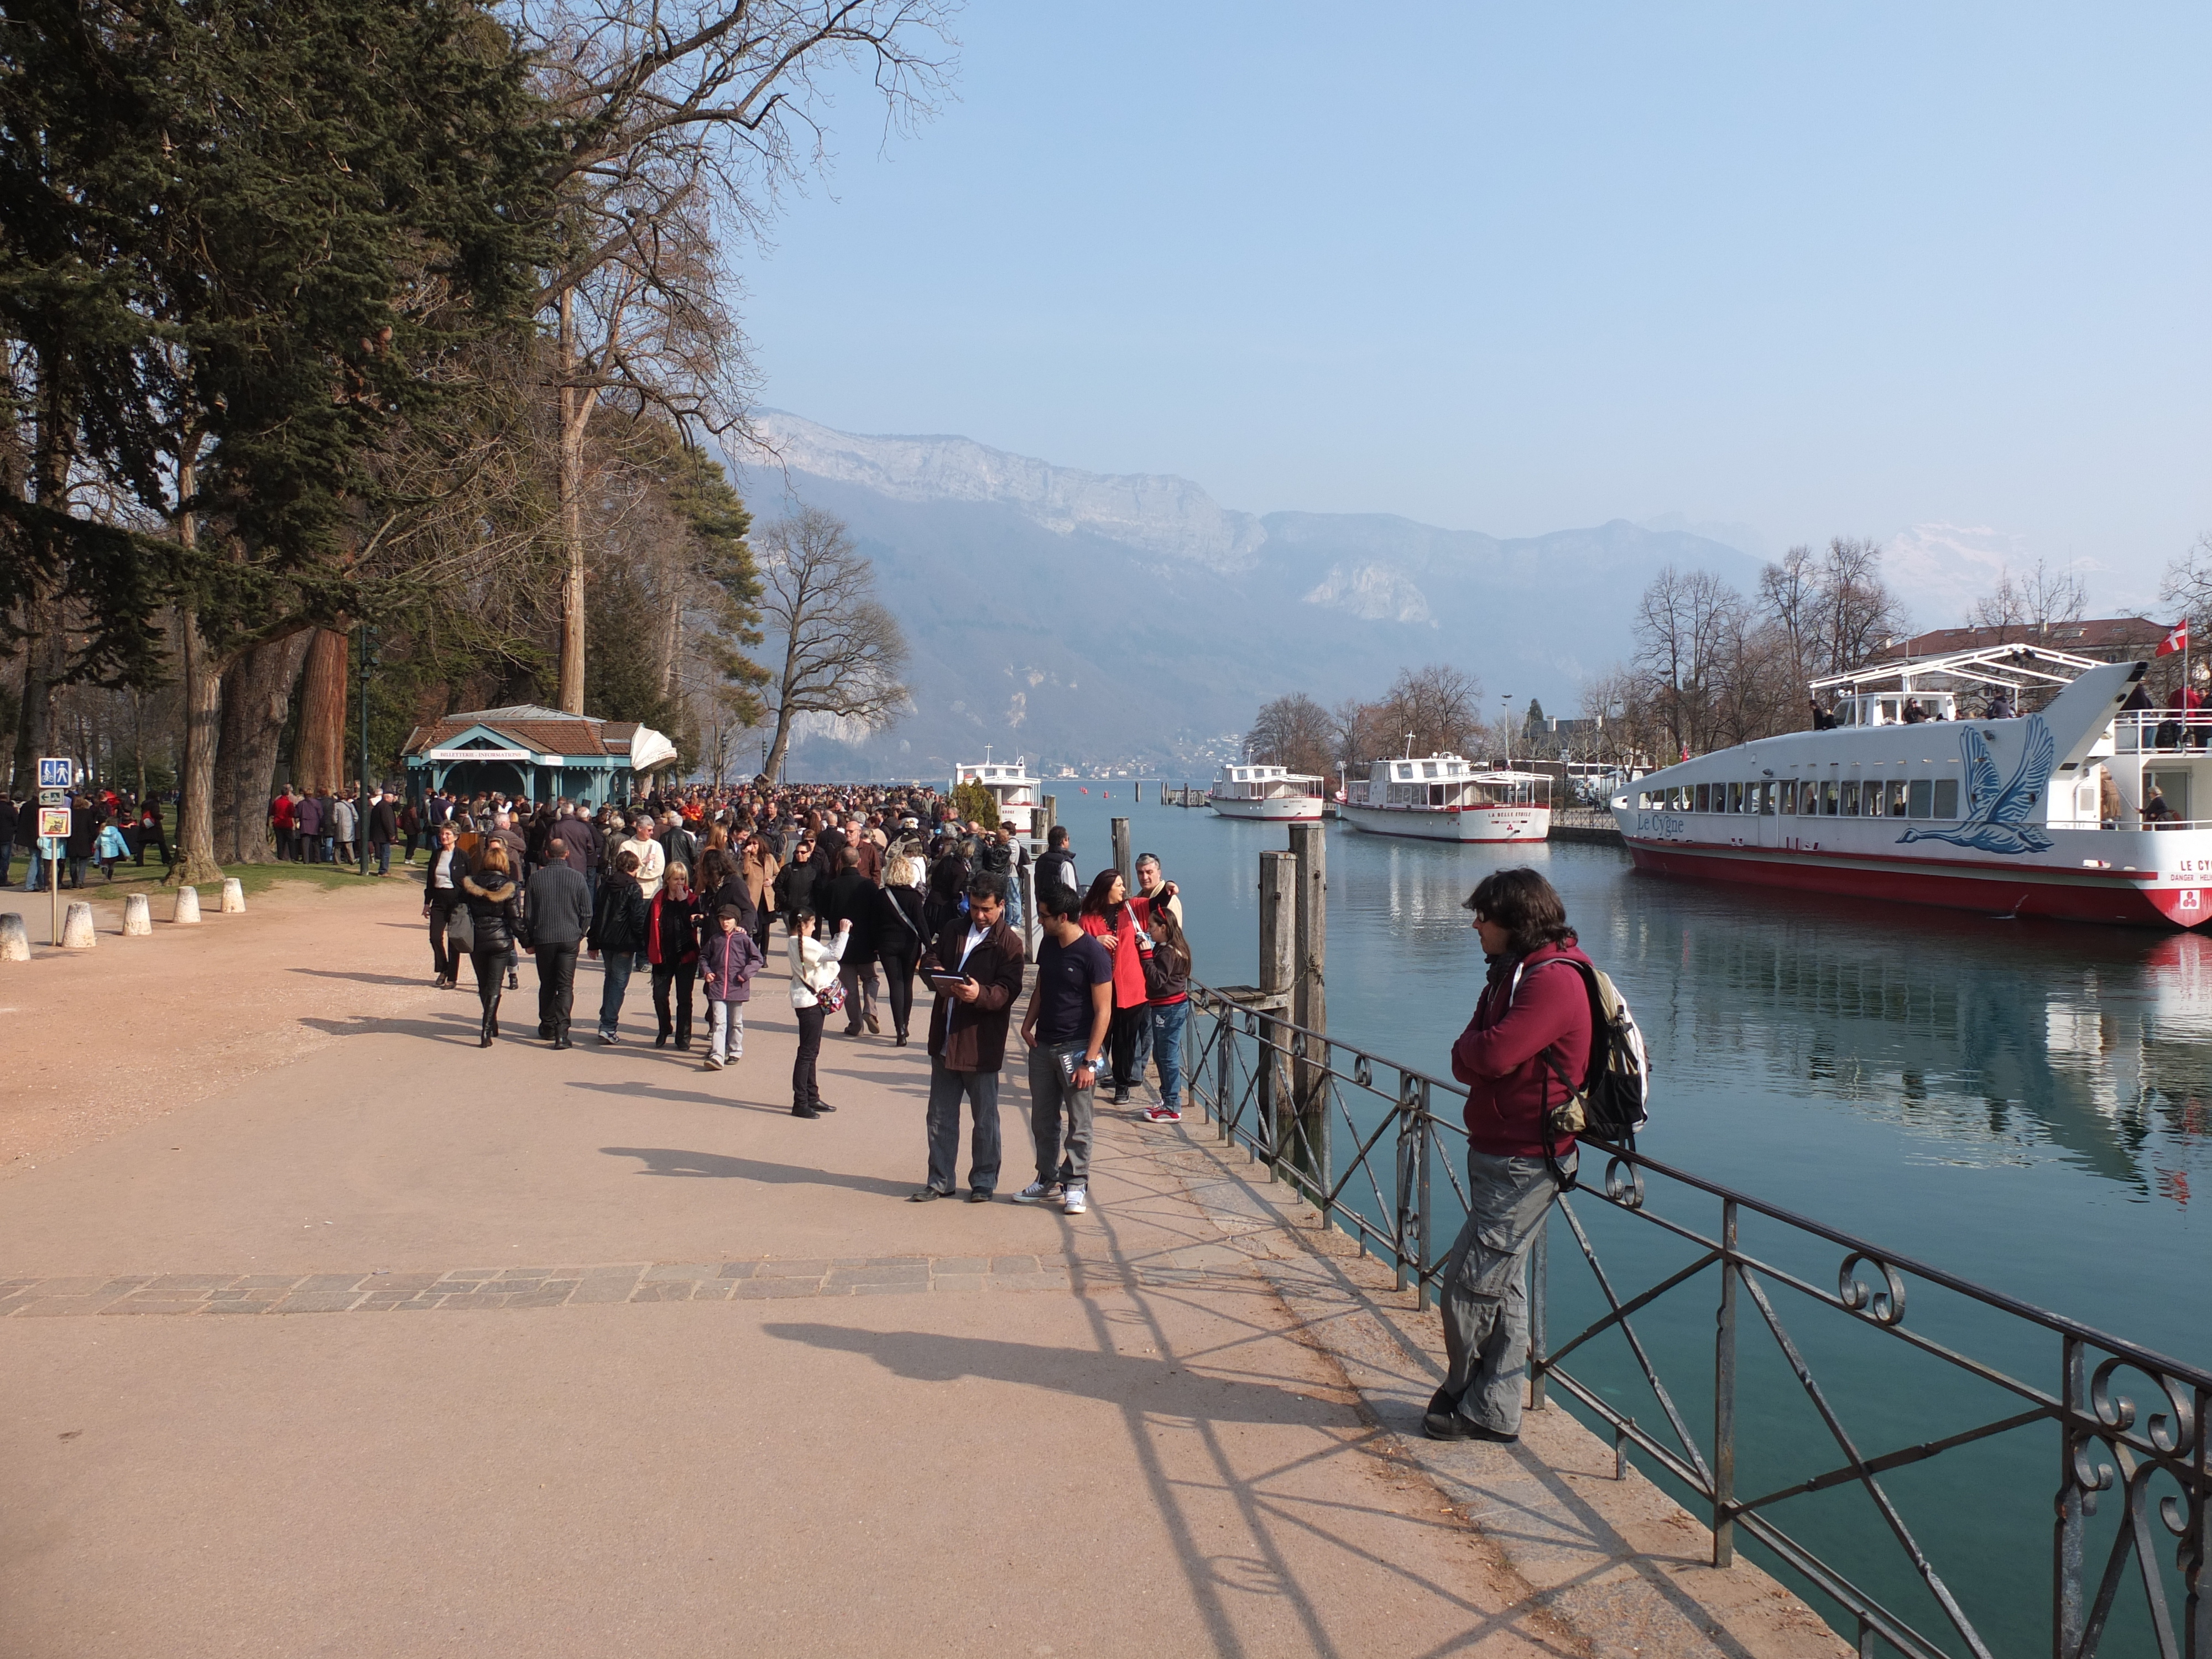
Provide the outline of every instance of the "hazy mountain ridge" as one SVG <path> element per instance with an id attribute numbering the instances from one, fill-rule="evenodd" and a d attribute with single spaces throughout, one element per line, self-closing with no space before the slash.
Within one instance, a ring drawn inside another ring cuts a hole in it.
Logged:
<path id="1" fill-rule="evenodd" d="M 762 419 L 782 465 L 733 467 L 757 517 L 773 518 L 795 499 L 840 515 L 875 562 L 884 598 L 904 623 L 913 651 L 914 710 L 891 732 L 854 747 L 812 739 L 793 757 L 794 775 L 939 775 L 993 744 L 997 752 L 1084 767 L 1127 762 L 1203 780 L 1267 697 L 1301 690 L 1324 702 L 1380 692 L 1401 667 L 1443 659 L 1480 674 L 1489 698 L 1539 696 L 1553 713 L 1575 713 L 1580 679 L 1627 653 L 1635 598 L 1666 562 L 1706 566 L 1747 585 L 1759 562 L 1684 531 L 1649 531 L 1624 520 L 1532 538 L 1503 538 L 1382 514 L 1245 514 L 1219 507 L 1200 487 L 1183 478 L 1094 474 L 1012 455 L 957 437 L 857 437 L 780 413 Z"/>

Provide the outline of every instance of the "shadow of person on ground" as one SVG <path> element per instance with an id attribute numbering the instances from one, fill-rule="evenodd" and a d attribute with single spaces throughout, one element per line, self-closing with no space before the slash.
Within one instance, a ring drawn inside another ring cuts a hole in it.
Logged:
<path id="1" fill-rule="evenodd" d="M 637 1175 L 684 1178 L 733 1178 L 768 1184 L 809 1184 L 838 1188 L 904 1200 L 913 1189 L 913 1184 L 844 1173 L 681 1149 L 608 1146 L 599 1149 L 605 1155 L 638 1158 L 647 1166 L 634 1172 Z"/>
<path id="2" fill-rule="evenodd" d="M 1352 1411 L 1297 1390 L 1265 1381 L 1229 1380 L 1192 1370 L 1170 1358 L 908 1331 L 878 1332 L 816 1323 L 770 1322 L 762 1328 L 771 1336 L 823 1349 L 861 1354 L 904 1378 L 926 1382 L 952 1382 L 969 1377 L 1000 1381 L 1092 1398 L 1124 1408 L 1200 1420 L 1337 1428 L 1359 1427 Z"/>
<path id="3" fill-rule="evenodd" d="M 326 1034 L 339 1036 L 390 1033 L 411 1035 L 449 1044 L 474 1048 L 478 1046 L 479 1021 L 473 1016 L 473 1004 L 471 1018 L 439 1022 L 430 1020 L 358 1016 L 333 1018 L 303 1017 L 301 1024 Z"/>
<path id="4" fill-rule="evenodd" d="M 788 1106 L 704 1092 L 656 1087 L 636 1082 L 593 1082 L 572 1079 L 568 1087 L 620 1097 L 646 1098 L 678 1103 L 696 1103 L 763 1113 L 773 1115 L 789 1115 Z"/>
<path id="5" fill-rule="evenodd" d="M 295 974 L 318 977 L 349 980 L 365 983 L 378 984 L 418 986 L 427 988 L 434 988 L 430 982 L 419 976 L 319 969 L 295 966 L 287 971 Z"/>

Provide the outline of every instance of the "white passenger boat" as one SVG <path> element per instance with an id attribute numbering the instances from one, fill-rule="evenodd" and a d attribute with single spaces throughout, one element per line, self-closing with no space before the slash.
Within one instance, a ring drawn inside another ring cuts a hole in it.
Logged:
<path id="1" fill-rule="evenodd" d="M 1507 769 L 1484 769 L 1456 755 L 1433 755 L 1420 758 L 1408 757 L 1373 762 L 1366 779 L 1352 782 L 1339 813 L 1346 823 L 1370 833 L 1458 842 L 1504 842 L 1547 840 L 1550 830 L 1552 780 L 1546 775 Z"/>
<path id="2" fill-rule="evenodd" d="M 1326 780 L 1317 775 L 1293 774 L 1279 766 L 1230 764 L 1220 768 L 1207 797 L 1207 803 L 1220 817 L 1273 822 L 1314 822 L 1322 817 L 1322 787 Z"/>
<path id="3" fill-rule="evenodd" d="M 1028 774 L 1025 763 L 1019 757 L 1012 764 L 991 761 L 988 747 L 986 762 L 957 764 L 952 785 L 977 783 L 990 792 L 997 804 L 997 822 L 1012 823 L 1014 834 L 1027 836 L 1033 833 L 1035 814 L 1038 803 L 1037 781 Z"/>
<path id="4" fill-rule="evenodd" d="M 2147 671 L 2144 663 L 2104 663 L 2037 647 L 2006 646 L 1919 659 L 1813 682 L 1815 693 L 1833 693 L 1838 727 L 1765 738 L 1652 772 L 1610 803 L 1636 866 L 1657 873 L 2030 916 L 2191 927 L 2205 919 L 2212 878 L 2212 817 L 2192 818 L 2197 805 L 2212 811 L 2212 761 L 2203 746 L 2212 726 L 2184 726 L 2159 709 L 2121 710 Z M 2001 688 L 2014 702 L 2048 696 L 2040 710 L 1996 720 L 1971 718 L 1971 706 Z M 2154 786 L 2171 815 L 2153 830 L 2142 816 Z M 1907 722 L 1913 701 L 1929 719 Z"/>

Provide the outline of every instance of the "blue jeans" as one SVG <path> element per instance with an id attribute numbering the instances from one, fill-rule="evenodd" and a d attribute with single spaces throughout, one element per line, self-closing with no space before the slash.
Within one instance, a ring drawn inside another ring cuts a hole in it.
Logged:
<path id="1" fill-rule="evenodd" d="M 1151 1053 L 1158 1067 L 1163 1105 L 1179 1110 L 1182 1089 L 1182 1040 L 1189 1008 L 1188 999 L 1170 1004 L 1151 1006 Z"/>
<path id="2" fill-rule="evenodd" d="M 629 980 L 643 953 L 626 951 L 603 951 L 604 987 L 599 1017 L 599 1032 L 603 1036 L 611 1037 L 616 1034 Z"/>
<path id="3" fill-rule="evenodd" d="M 378 865 L 378 875 L 382 876 L 388 875 L 392 844 L 387 842 L 377 844 L 376 848 Z"/>

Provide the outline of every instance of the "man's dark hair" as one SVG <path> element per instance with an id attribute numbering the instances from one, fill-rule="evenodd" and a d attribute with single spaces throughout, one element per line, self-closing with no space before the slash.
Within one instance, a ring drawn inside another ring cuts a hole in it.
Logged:
<path id="1" fill-rule="evenodd" d="M 1004 903 L 1006 895 L 1006 885 L 1003 876 L 996 872 L 978 870 L 969 876 L 965 890 L 970 900 L 985 900 Z"/>
<path id="2" fill-rule="evenodd" d="M 1073 888 L 1058 883 L 1045 883 L 1036 895 L 1036 902 L 1041 913 L 1045 916 L 1073 920 L 1079 916 L 1083 902 L 1082 896 Z"/>
<path id="3" fill-rule="evenodd" d="M 1577 932 L 1567 924 L 1564 902 L 1548 881 L 1538 871 L 1525 866 L 1495 872 L 1484 878 L 1464 902 L 1464 908 L 1507 929 L 1510 954 L 1525 956 L 1545 944 L 1571 945 L 1577 941 Z"/>
<path id="4" fill-rule="evenodd" d="M 616 861 L 616 869 L 623 875 L 634 877 L 641 866 L 637 854 L 633 850 L 624 849 L 618 854 Z"/>
<path id="5" fill-rule="evenodd" d="M 1048 848 L 1056 849 L 1067 847 L 1070 837 L 1069 831 L 1066 826 L 1055 824 L 1049 832 L 1048 837 Z"/>

